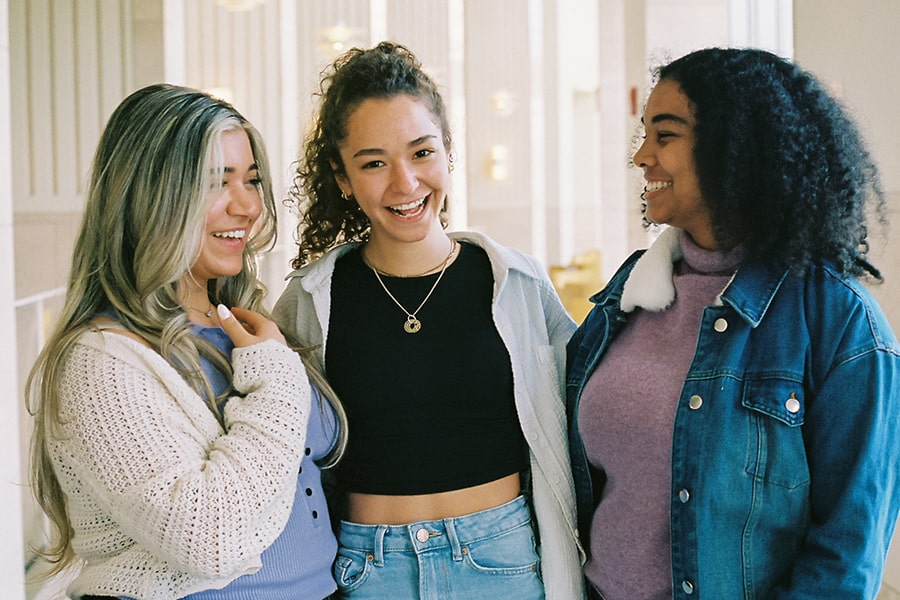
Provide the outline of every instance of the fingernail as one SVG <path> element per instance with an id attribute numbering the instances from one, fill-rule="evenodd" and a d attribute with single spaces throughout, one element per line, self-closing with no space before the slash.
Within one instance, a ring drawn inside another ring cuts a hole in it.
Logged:
<path id="1" fill-rule="evenodd" d="M 217 304 L 217 312 L 220 320 L 227 320 L 233 316 L 230 310 L 226 306 L 222 304 Z"/>

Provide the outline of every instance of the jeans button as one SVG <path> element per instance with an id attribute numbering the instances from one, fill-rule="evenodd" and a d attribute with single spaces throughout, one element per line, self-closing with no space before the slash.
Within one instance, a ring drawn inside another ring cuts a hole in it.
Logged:
<path id="1" fill-rule="evenodd" d="M 685 593 L 689 595 L 693 593 L 694 589 L 693 585 L 690 581 L 686 580 L 685 579 L 682 583 L 682 588 Z"/>
<path id="2" fill-rule="evenodd" d="M 415 535 L 416 538 L 419 542 L 424 543 L 428 541 L 430 537 L 429 532 L 424 528 L 420 528 Z"/>

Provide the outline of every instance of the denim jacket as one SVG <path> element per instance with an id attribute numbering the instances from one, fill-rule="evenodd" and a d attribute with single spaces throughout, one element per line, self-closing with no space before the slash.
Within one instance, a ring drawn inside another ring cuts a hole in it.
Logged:
<path id="1" fill-rule="evenodd" d="M 874 598 L 879 589 L 887 550 L 900 508 L 900 351 L 896 337 L 870 294 L 857 281 L 844 278 L 827 266 L 815 266 L 802 278 L 748 261 L 740 267 L 715 304 L 704 309 L 694 356 L 677 403 L 672 445 L 670 520 L 673 598 L 744 599 L 825 599 Z M 577 422 L 579 400 L 585 384 L 636 306 L 660 311 L 674 299 L 673 264 L 681 257 L 677 230 L 669 228 L 648 251 L 638 251 L 627 260 L 602 291 L 591 298 L 595 306 L 568 344 L 567 411 L 580 534 L 585 549 L 593 511 L 602 497 L 604 474 L 588 464 Z"/>
<path id="2" fill-rule="evenodd" d="M 546 273 L 536 260 L 516 250 L 501 246 L 481 233 L 451 233 L 453 239 L 482 247 L 489 257 L 494 277 L 493 314 L 496 327 L 509 353 L 513 371 L 515 404 L 531 458 L 531 491 L 536 529 L 540 540 L 541 572 L 548 600 L 580 600 L 584 595 L 581 568 L 583 553 L 579 545 L 575 516 L 574 490 L 569 467 L 564 398 L 565 346 L 576 326 L 563 307 Z M 331 279 L 336 261 L 355 245 L 347 244 L 335 248 L 313 263 L 291 273 L 287 287 L 275 306 L 274 318 L 290 342 L 308 346 L 318 346 L 317 357 L 324 371 L 324 346 L 327 342 L 330 311 Z"/>

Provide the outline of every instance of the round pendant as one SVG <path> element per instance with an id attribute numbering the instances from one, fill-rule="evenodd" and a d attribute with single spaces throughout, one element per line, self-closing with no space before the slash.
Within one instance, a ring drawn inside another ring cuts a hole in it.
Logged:
<path id="1" fill-rule="evenodd" d="M 417 333 L 421 328 L 421 322 L 413 316 L 411 314 L 407 319 L 407 320 L 404 324 L 404 328 L 405 332 L 410 334 Z"/>

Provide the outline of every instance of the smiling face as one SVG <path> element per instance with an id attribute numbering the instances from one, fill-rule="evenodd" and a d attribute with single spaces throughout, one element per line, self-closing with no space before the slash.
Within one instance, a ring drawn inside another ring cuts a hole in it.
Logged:
<path id="1" fill-rule="evenodd" d="M 450 182 L 448 156 L 439 122 L 424 103 L 408 95 L 398 95 L 386 99 L 374 98 L 363 101 L 350 116 L 347 123 L 347 136 L 339 148 L 344 167 L 344 173 L 335 176 L 345 196 L 353 196 L 371 223 L 370 244 L 414 243 L 444 235 L 439 216 Z"/>
<path id="2" fill-rule="evenodd" d="M 219 277 L 236 275 L 243 269 L 243 253 L 252 229 L 263 210 L 259 187 L 259 173 L 247 134 L 243 129 L 225 131 L 221 137 L 223 168 L 221 186 L 215 186 L 208 192 L 206 224 L 200 254 L 189 274 L 205 288 L 205 282 Z"/>
<path id="3" fill-rule="evenodd" d="M 670 225 L 685 230 L 699 246 L 709 249 L 716 249 L 716 243 L 709 211 L 703 200 L 693 157 L 695 118 L 688 99 L 677 82 L 663 79 L 656 86 L 649 97 L 643 119 L 646 135 L 643 143 L 633 157 L 633 163 L 643 169 L 645 182 L 646 217 L 654 223 Z"/>

